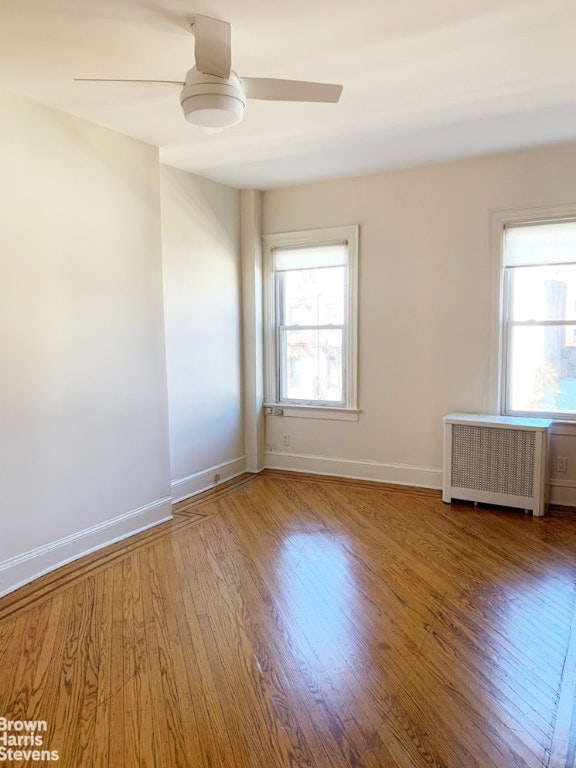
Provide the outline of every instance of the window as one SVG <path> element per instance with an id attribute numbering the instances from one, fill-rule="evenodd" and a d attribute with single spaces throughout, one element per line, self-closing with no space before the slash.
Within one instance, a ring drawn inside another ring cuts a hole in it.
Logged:
<path id="1" fill-rule="evenodd" d="M 356 283 L 358 226 L 264 236 L 266 336 L 267 403 L 274 405 L 329 409 L 356 410 Z"/>
<path id="2" fill-rule="evenodd" d="M 507 224 L 504 231 L 503 267 L 504 273 L 503 352 L 503 412 L 510 415 L 534 415 L 576 419 L 576 221 L 557 221 Z"/>

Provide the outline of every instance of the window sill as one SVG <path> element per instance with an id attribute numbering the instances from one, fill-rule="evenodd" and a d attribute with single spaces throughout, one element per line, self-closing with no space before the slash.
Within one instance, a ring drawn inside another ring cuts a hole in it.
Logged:
<path id="1" fill-rule="evenodd" d="M 264 409 L 265 415 L 294 418 L 302 418 L 326 420 L 349 421 L 359 422 L 360 409 L 323 406 L 291 405 L 277 403 L 264 403 Z"/>

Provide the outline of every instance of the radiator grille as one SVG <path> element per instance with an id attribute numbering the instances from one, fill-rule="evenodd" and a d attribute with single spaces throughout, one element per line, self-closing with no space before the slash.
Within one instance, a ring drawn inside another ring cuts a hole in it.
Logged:
<path id="1" fill-rule="evenodd" d="M 534 492 L 534 467 L 536 443 L 535 431 L 454 424 L 452 428 L 452 486 L 463 488 L 528 497 L 532 497 Z"/>

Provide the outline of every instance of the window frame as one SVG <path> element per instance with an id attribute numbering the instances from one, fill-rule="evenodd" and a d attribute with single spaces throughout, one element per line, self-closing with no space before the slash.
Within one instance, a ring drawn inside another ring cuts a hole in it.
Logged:
<path id="1" fill-rule="evenodd" d="M 357 407 L 357 327 L 358 253 L 359 225 L 357 225 L 263 235 L 264 341 L 265 390 L 265 408 L 271 413 L 312 418 L 328 418 L 340 420 L 357 420 L 359 411 Z M 302 248 L 334 244 L 345 243 L 347 247 L 346 270 L 346 283 L 347 289 L 343 338 L 343 390 L 345 394 L 343 403 L 335 404 L 329 401 L 289 400 L 281 399 L 281 387 L 282 375 L 280 355 L 279 317 L 278 312 L 280 297 L 277 277 L 278 273 L 274 268 L 274 251 L 278 249 Z"/>
<path id="2" fill-rule="evenodd" d="M 511 359 L 511 334 L 514 327 L 525 325 L 545 326 L 547 321 L 528 323 L 513 320 L 511 316 L 512 306 L 512 270 L 519 267 L 505 267 L 505 237 L 507 228 L 561 223 L 566 222 L 576 222 L 576 203 L 494 212 L 492 216 L 492 228 L 495 245 L 494 251 L 497 255 L 497 285 L 492 294 L 498 296 L 499 309 L 498 316 L 498 354 L 491 356 L 496 360 L 497 370 L 497 394 L 498 410 L 503 416 L 553 419 L 557 421 L 576 422 L 576 413 L 540 410 L 515 410 L 510 405 L 511 381 L 512 370 Z M 549 265 L 553 262 L 543 261 L 533 266 Z M 558 321 L 555 325 L 561 325 L 563 321 Z M 575 323 L 567 322 L 570 326 Z"/>

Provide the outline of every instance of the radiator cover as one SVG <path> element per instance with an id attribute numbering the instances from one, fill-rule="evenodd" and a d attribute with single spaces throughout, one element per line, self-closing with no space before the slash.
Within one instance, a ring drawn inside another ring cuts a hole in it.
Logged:
<path id="1" fill-rule="evenodd" d="M 521 508 L 538 516 L 544 514 L 548 499 L 547 458 L 548 429 L 552 422 L 544 419 L 530 419 L 472 414 L 450 414 L 444 418 L 444 460 L 443 501 L 450 502 L 454 499 L 467 500 Z"/>

